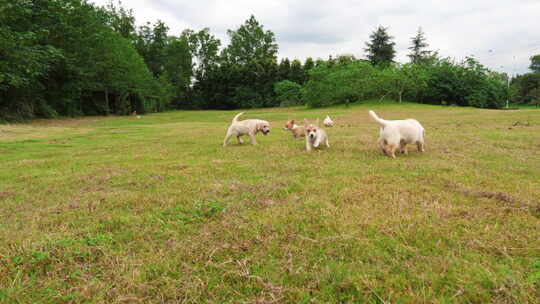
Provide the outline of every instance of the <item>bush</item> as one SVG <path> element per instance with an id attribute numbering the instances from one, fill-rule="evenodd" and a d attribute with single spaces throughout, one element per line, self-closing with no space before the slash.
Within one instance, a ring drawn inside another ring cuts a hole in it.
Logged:
<path id="1" fill-rule="evenodd" d="M 447 59 L 440 60 L 434 64 L 425 67 L 427 74 L 427 87 L 424 92 L 420 92 L 423 101 L 427 103 L 436 104 L 442 104 L 444 101 L 451 105 L 468 106 L 472 106 L 482 108 L 500 108 L 504 107 L 508 93 L 505 82 L 495 75 L 472 58 L 467 58 L 464 62 L 457 64 Z"/>
<path id="2" fill-rule="evenodd" d="M 304 86 L 302 90 L 302 95 L 306 103 L 310 107 L 319 107 L 347 103 L 351 101 L 367 99 L 374 96 L 375 87 L 373 79 L 377 72 L 375 68 L 367 62 L 359 61 L 355 61 L 351 63 L 337 64 L 323 63 L 309 71 L 310 79 Z"/>
<path id="3" fill-rule="evenodd" d="M 512 80 L 511 90 L 512 94 L 512 102 L 518 104 L 533 104 L 537 101 L 534 100 L 535 90 L 540 89 L 540 73 L 528 73 L 523 75 L 518 76 Z"/>
<path id="4" fill-rule="evenodd" d="M 301 96 L 301 90 L 302 86 L 295 82 L 287 80 L 283 80 L 274 84 L 274 91 L 276 95 L 276 98 L 282 107 L 299 105 L 303 104 Z"/>

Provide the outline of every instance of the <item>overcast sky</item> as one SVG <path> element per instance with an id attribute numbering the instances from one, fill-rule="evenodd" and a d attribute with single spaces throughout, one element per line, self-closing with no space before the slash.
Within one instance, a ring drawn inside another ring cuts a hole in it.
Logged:
<path id="1" fill-rule="evenodd" d="M 432 50 L 438 50 L 440 54 L 461 60 L 466 56 L 474 55 L 479 61 L 493 70 L 514 73 L 528 72 L 529 56 L 540 53 L 540 0 L 495 1 L 491 0 L 446 1 L 438 0 L 381 0 L 377 1 L 327 0 L 312 1 L 306 0 L 189 0 L 123 0 L 123 6 L 133 9 L 138 25 L 162 19 L 170 28 L 170 34 L 177 35 L 187 28 L 199 30 L 207 26 L 222 42 L 222 46 L 228 42 L 226 33 L 227 29 L 236 29 L 252 14 L 269 30 L 274 31 L 279 47 L 279 57 L 299 58 L 303 61 L 306 57 L 325 58 L 329 55 L 352 54 L 359 58 L 366 58 L 363 50 L 371 32 L 379 25 L 389 27 L 389 32 L 395 39 L 398 62 L 406 62 L 410 38 L 415 35 L 418 27 L 422 27 Z M 110 0 L 88 0 L 99 5 L 105 5 Z"/>

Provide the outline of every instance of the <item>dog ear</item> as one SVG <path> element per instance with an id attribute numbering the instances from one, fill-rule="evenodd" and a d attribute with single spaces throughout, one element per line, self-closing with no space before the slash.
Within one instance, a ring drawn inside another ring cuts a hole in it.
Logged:
<path id="1" fill-rule="evenodd" d="M 296 122 L 293 120 L 291 120 L 291 124 L 294 124 Z"/>

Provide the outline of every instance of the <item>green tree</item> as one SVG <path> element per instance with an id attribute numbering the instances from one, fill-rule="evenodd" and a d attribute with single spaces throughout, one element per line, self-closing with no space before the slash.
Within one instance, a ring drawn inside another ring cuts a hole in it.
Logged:
<path id="1" fill-rule="evenodd" d="M 169 37 L 167 44 L 164 51 L 164 62 L 163 69 L 167 76 L 161 82 L 167 80 L 171 81 L 171 85 L 174 89 L 173 102 L 176 107 L 184 107 L 188 101 L 189 90 L 193 73 L 192 57 L 188 40 L 184 35 L 180 37 Z"/>
<path id="2" fill-rule="evenodd" d="M 527 73 L 522 75 L 519 75 L 512 80 L 510 89 L 511 89 L 512 102 L 518 104 L 529 104 L 533 102 L 533 96 L 535 95 L 530 93 L 536 89 L 540 89 L 540 73 Z"/>
<path id="3" fill-rule="evenodd" d="M 370 63 L 364 62 L 352 62 L 354 63 L 339 65 L 331 65 L 327 63 L 323 63 L 309 71 L 309 81 L 305 83 L 302 89 L 302 96 L 309 107 L 319 107 L 337 104 L 346 104 L 353 101 L 362 100 L 373 97 L 376 91 L 376 86 L 375 77 L 378 72 Z"/>
<path id="4" fill-rule="evenodd" d="M 536 88 L 530 91 L 529 90 L 528 96 L 530 99 L 530 103 L 531 105 L 535 105 L 536 107 L 540 107 L 540 85 L 539 83 L 539 87 Z"/>
<path id="5" fill-rule="evenodd" d="M 508 93 L 506 82 L 501 81 L 500 77 L 493 77 L 493 74 L 485 67 L 479 63 L 473 58 L 467 58 L 462 63 L 456 63 L 449 59 L 443 59 L 432 65 L 425 67 L 427 75 L 427 85 L 425 89 L 421 94 L 425 102 L 437 104 L 453 104 L 461 106 L 471 106 L 483 108 L 502 108 L 505 104 Z"/>
<path id="6" fill-rule="evenodd" d="M 186 30 L 182 33 L 182 37 L 185 37 L 189 42 L 191 52 L 195 60 L 194 61 L 195 68 L 194 69 L 194 73 L 197 79 L 204 76 L 204 74 L 209 68 L 218 64 L 220 60 L 219 54 L 219 50 L 221 43 L 221 41 L 211 34 L 208 28 L 204 28 L 198 32 L 194 32 L 191 30 Z"/>
<path id="7" fill-rule="evenodd" d="M 410 58 L 410 62 L 414 64 L 424 63 L 429 57 L 431 53 L 427 48 L 430 45 L 426 41 L 425 34 L 420 27 L 417 32 L 416 36 L 412 37 L 411 40 L 412 45 L 408 48 L 411 52 L 407 56 Z"/>
<path id="8" fill-rule="evenodd" d="M 279 82 L 275 83 L 274 90 L 276 94 L 276 98 L 282 107 L 287 106 L 299 105 L 302 103 L 301 98 L 301 85 L 297 83 L 288 80 L 284 80 Z"/>
<path id="9" fill-rule="evenodd" d="M 392 41 L 393 37 L 388 34 L 388 29 L 380 25 L 370 36 L 370 41 L 366 43 L 366 48 L 364 49 L 367 54 L 366 56 L 371 63 L 376 66 L 386 66 L 393 62 L 395 55 L 395 49 L 394 51 L 395 42 Z"/>
<path id="10" fill-rule="evenodd" d="M 277 79 L 280 81 L 285 80 L 289 80 L 291 73 L 291 64 L 289 59 L 287 58 L 283 58 L 280 63 L 278 69 L 278 74 Z"/>
<path id="11" fill-rule="evenodd" d="M 137 50 L 144 60 L 149 69 L 156 78 L 163 72 L 165 61 L 165 51 L 168 41 L 168 36 L 167 34 L 169 29 L 160 19 L 153 25 L 148 22 L 147 24 L 140 27 L 138 31 L 137 38 L 135 45 Z"/>
<path id="12" fill-rule="evenodd" d="M 529 67 L 533 72 L 534 73 L 540 73 L 540 54 L 538 54 L 530 57 L 531 63 Z"/>
<path id="13" fill-rule="evenodd" d="M 123 37 L 131 41 L 135 40 L 137 35 L 136 31 L 135 18 L 132 10 L 123 8 L 121 0 L 117 2 L 116 6 L 112 0 L 111 0 L 105 8 L 109 14 L 109 18 L 108 23 L 111 27 Z"/>
<path id="14" fill-rule="evenodd" d="M 252 14 L 251 17 L 242 25 L 236 30 L 228 30 L 227 33 L 230 39 L 230 44 L 224 49 L 223 54 L 224 58 L 231 63 L 240 64 L 247 64 L 251 61 L 256 60 L 276 60 L 278 49 L 274 33 L 268 30 L 266 32 L 263 27 Z"/>
<path id="15" fill-rule="evenodd" d="M 414 96 L 427 87 L 427 76 L 423 68 L 410 63 L 409 64 L 399 65 L 397 64 L 391 65 L 380 71 L 376 77 L 378 91 L 380 89 L 381 100 L 387 95 L 391 94 L 397 98 L 400 103 L 402 102 L 404 93 L 410 96 Z"/>
<path id="16" fill-rule="evenodd" d="M 124 114 L 139 107 L 143 113 L 146 105 L 150 106 L 159 93 L 155 89 L 154 82 L 143 60 L 134 48 L 132 42 L 121 34 L 111 23 L 117 13 L 103 8 L 99 8 L 82 0 L 15 0 L 2 8 L 0 27 L 0 115 L 3 119 L 12 120 L 59 115 L 73 115 L 119 113 Z"/>
<path id="17" fill-rule="evenodd" d="M 303 71 L 304 75 L 303 79 L 302 84 L 306 83 L 309 79 L 309 71 L 313 68 L 315 67 L 315 63 L 313 59 L 311 57 L 307 57 L 305 61 L 303 67 Z"/>
<path id="18" fill-rule="evenodd" d="M 304 73 L 303 69 L 302 64 L 298 59 L 294 59 L 291 64 L 289 77 L 288 79 L 293 82 L 300 84 L 303 84 L 304 78 Z"/>

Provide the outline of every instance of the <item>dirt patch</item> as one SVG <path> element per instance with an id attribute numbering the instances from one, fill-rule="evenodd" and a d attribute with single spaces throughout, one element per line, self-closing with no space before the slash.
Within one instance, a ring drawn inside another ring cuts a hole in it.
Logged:
<path id="1" fill-rule="evenodd" d="M 519 200 L 519 199 L 508 194 L 503 192 L 479 191 L 469 190 L 468 190 L 461 190 L 462 193 L 468 196 L 472 196 L 480 198 L 483 198 L 494 199 L 501 202 L 515 204 L 524 205 L 525 203 Z"/>
<path id="2" fill-rule="evenodd" d="M 509 194 L 504 192 L 490 191 L 479 191 L 471 189 L 464 189 L 457 185 L 451 184 L 447 186 L 457 192 L 470 197 L 491 199 L 504 204 L 509 205 L 510 208 L 514 208 L 523 210 L 527 211 L 535 217 L 540 218 L 540 202 L 534 201 L 527 201 L 515 196 Z"/>
<path id="3" fill-rule="evenodd" d="M 190 166 L 184 165 L 173 165 L 168 167 L 171 169 L 174 169 L 182 171 L 183 170 L 187 169 Z"/>
<path id="4" fill-rule="evenodd" d="M 13 192 L 6 191 L 2 191 L 4 192 L 0 192 L 0 200 L 5 200 L 15 195 L 14 194 Z"/>
<path id="5" fill-rule="evenodd" d="M 64 138 L 66 139 L 56 139 L 48 141 L 48 143 L 53 143 L 51 144 L 58 143 L 64 143 L 72 141 L 72 139 L 68 138 Z"/>

